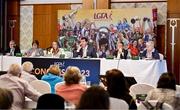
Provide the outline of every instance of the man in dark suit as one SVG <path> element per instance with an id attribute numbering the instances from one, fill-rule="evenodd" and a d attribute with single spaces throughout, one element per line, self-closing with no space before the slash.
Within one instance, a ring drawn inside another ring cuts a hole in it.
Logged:
<path id="1" fill-rule="evenodd" d="M 11 40 L 9 43 L 9 48 L 7 48 L 7 50 L 5 52 L 6 55 L 11 56 L 15 56 L 17 52 L 18 53 L 21 53 L 19 48 L 20 47 L 16 46 L 16 44 L 14 40 Z"/>
<path id="2" fill-rule="evenodd" d="M 117 45 L 117 49 L 113 52 L 113 56 L 114 56 L 119 59 L 127 59 L 128 51 L 124 49 L 124 43 L 122 42 L 118 42 Z"/>
<path id="3" fill-rule="evenodd" d="M 96 50 L 94 47 L 88 45 L 88 39 L 86 37 L 82 37 L 80 41 L 80 44 L 79 48 L 73 51 L 73 57 L 78 57 L 79 56 L 83 58 L 89 57 L 94 58 L 96 58 L 97 57 Z"/>

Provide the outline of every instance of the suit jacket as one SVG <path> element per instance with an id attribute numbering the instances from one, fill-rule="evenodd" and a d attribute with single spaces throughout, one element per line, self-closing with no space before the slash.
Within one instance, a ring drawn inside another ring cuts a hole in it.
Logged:
<path id="1" fill-rule="evenodd" d="M 152 58 L 155 59 L 160 59 L 159 52 L 155 49 L 153 53 L 152 51 Z M 146 50 L 143 52 L 141 57 L 143 58 L 147 58 L 147 50 Z"/>
<path id="2" fill-rule="evenodd" d="M 87 49 L 87 56 L 91 57 L 92 58 L 97 58 L 96 49 L 91 46 L 88 46 Z M 77 50 L 74 50 L 73 53 L 73 57 L 78 57 L 80 55 L 82 58 L 83 54 L 83 50 L 82 47 L 78 53 Z"/>
<path id="3" fill-rule="evenodd" d="M 16 46 L 14 51 L 14 55 L 15 57 L 16 53 L 21 53 L 20 48 L 17 46 Z M 8 53 L 10 53 L 11 49 L 9 47 L 5 52 L 5 54 Z"/>
<path id="4" fill-rule="evenodd" d="M 124 49 L 121 51 L 125 54 L 123 56 L 121 53 L 120 58 L 123 59 L 127 59 L 128 51 Z M 118 51 L 119 50 L 115 50 L 113 54 L 113 57 L 114 55 L 117 59 Z"/>

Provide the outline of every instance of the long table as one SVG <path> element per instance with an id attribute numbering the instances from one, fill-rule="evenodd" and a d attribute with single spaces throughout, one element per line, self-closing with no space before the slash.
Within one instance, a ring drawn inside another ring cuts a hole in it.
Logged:
<path id="1" fill-rule="evenodd" d="M 116 68 L 121 70 L 125 76 L 132 77 L 134 77 L 138 84 L 139 83 L 145 83 L 150 84 L 156 86 L 156 84 L 159 78 L 162 73 L 167 72 L 167 65 L 166 60 L 123 60 L 105 59 L 68 59 L 50 58 L 28 58 L 18 57 L 2 56 L 0 60 L 1 64 L 0 62 L 1 71 L 7 71 L 10 64 L 15 63 L 22 64 L 22 62 L 26 59 L 30 60 L 31 61 L 38 61 L 42 67 L 46 64 L 48 66 L 52 64 L 52 61 L 50 63 L 50 60 L 57 61 L 64 62 L 68 61 L 67 65 L 64 67 L 71 66 L 80 66 L 80 70 L 82 68 L 87 68 L 87 70 L 94 70 L 98 72 L 100 71 L 99 75 L 105 75 L 106 71 L 110 69 Z M 100 65 L 96 64 L 100 61 Z M 96 75 L 92 77 L 99 77 Z M 88 62 L 87 64 L 85 63 Z"/>

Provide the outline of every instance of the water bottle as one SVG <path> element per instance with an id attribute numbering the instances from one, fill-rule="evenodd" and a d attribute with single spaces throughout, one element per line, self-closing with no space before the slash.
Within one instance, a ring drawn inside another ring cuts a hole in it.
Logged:
<path id="1" fill-rule="evenodd" d="M 128 50 L 127 59 L 131 59 L 131 52 L 129 48 Z"/>

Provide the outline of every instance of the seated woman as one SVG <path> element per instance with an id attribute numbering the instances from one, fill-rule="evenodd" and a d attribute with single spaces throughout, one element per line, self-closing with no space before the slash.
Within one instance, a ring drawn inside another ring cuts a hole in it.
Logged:
<path id="1" fill-rule="evenodd" d="M 63 50 L 59 48 L 58 42 L 57 41 L 53 41 L 52 44 L 52 48 L 49 49 L 47 54 L 52 55 L 52 57 L 60 57 L 60 54 L 64 53 L 63 52 Z"/>
<path id="2" fill-rule="evenodd" d="M 78 105 L 80 99 L 82 94 L 86 91 L 87 87 L 84 85 L 80 84 L 80 79 L 81 81 L 82 76 L 80 72 L 79 68 L 72 66 L 73 67 L 68 67 L 64 75 L 65 84 L 59 85 L 54 89 L 56 89 L 56 93 L 62 97 L 68 102 L 72 103 L 76 105 Z"/>
<path id="3" fill-rule="evenodd" d="M 129 109 L 137 109 L 137 107 L 134 100 L 133 99 L 129 93 L 129 88 L 127 84 L 127 82 L 123 74 L 120 70 L 116 69 L 111 69 L 113 70 L 110 70 L 106 72 L 107 90 L 110 96 L 110 97 L 122 99 L 122 100 L 126 101 L 129 106 Z"/>
<path id="4" fill-rule="evenodd" d="M 35 57 L 38 56 L 44 56 L 44 53 L 42 49 L 40 48 L 39 47 L 39 42 L 40 41 L 36 40 L 32 42 L 32 48 L 28 50 L 25 54 L 25 56 Z"/>
<path id="5" fill-rule="evenodd" d="M 159 53 L 158 52 L 154 47 L 154 42 L 152 41 L 150 41 L 146 43 L 146 50 L 144 50 L 141 57 L 144 59 L 160 59 Z"/>
<path id="6" fill-rule="evenodd" d="M 119 59 L 127 59 L 127 57 L 128 51 L 124 49 L 124 45 L 123 42 L 118 42 L 117 44 L 117 48 L 113 54 L 113 56 L 114 56 Z"/>
<path id="7" fill-rule="evenodd" d="M 132 57 L 140 56 L 139 55 L 139 51 L 137 45 L 137 41 L 135 40 L 131 43 L 133 44 L 129 44 L 130 53 Z"/>
<path id="8" fill-rule="evenodd" d="M 47 81 L 50 85 L 51 87 L 51 93 L 55 93 L 55 85 L 58 83 L 63 81 L 63 79 L 59 76 L 61 71 L 60 70 L 58 66 L 56 65 L 51 65 L 49 68 L 48 73 L 42 76 L 41 80 Z"/>
<path id="9" fill-rule="evenodd" d="M 158 82 L 157 84 L 157 88 L 150 91 L 147 96 L 145 100 L 158 100 L 160 102 L 164 102 L 170 104 L 173 108 L 174 106 L 175 99 L 176 87 L 176 83 L 174 75 L 171 73 L 163 73 L 160 77 Z"/>
<path id="10" fill-rule="evenodd" d="M 93 86 L 89 88 L 83 93 L 83 94 L 80 101 L 78 107 L 76 108 L 81 109 L 99 109 L 108 110 L 110 105 L 109 96 L 107 92 L 108 91 L 103 90 L 105 89 L 100 86 Z"/>

